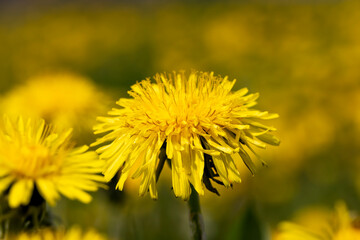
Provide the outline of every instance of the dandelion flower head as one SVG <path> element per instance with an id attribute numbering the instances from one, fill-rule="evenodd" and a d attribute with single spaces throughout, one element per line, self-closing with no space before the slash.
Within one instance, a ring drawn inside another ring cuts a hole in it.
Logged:
<path id="1" fill-rule="evenodd" d="M 23 84 L 15 87 L 3 96 L 1 103 L 1 111 L 6 114 L 12 116 L 22 115 L 22 116 L 42 118 L 57 125 L 69 127 L 85 130 L 86 128 L 90 129 L 95 122 L 96 116 L 106 112 L 106 104 L 103 104 L 106 99 L 104 94 L 87 78 L 75 74 L 65 73 L 52 74 L 42 75 L 31 78 Z"/>
<path id="2" fill-rule="evenodd" d="M 72 130 L 64 131 L 57 131 L 43 120 L 24 119 L 20 116 L 16 121 L 5 116 L 3 120 L 0 124 L 0 195 L 8 194 L 8 198 L 9 206 L 13 208 L 23 205 L 28 205 L 35 189 L 49 204 L 53 205 L 61 194 L 71 199 L 76 199 L 88 204 L 92 197 L 85 191 L 96 191 L 103 181 L 103 177 L 96 174 L 101 172 L 103 166 L 103 162 L 99 160 L 97 155 L 94 151 L 89 151 L 87 146 L 74 148 L 71 139 Z"/>
<path id="3" fill-rule="evenodd" d="M 43 229 L 37 232 L 33 233 L 22 233 L 17 236 L 14 236 L 9 239 L 12 240 L 106 240 L 106 238 L 100 234 L 93 230 L 90 230 L 86 232 L 82 232 L 80 228 L 78 227 L 72 227 L 70 230 L 66 231 L 62 229 L 55 231 L 48 229 Z"/>
<path id="4" fill-rule="evenodd" d="M 280 224 L 280 229 L 281 231 L 276 239 L 277 240 L 304 240 L 302 239 L 311 240 L 360 240 L 360 227 L 359 220 L 352 217 L 346 206 L 344 202 L 340 202 L 336 204 L 335 211 L 331 216 L 323 219 L 324 226 L 322 228 L 318 228 L 304 227 L 294 223 L 289 222 L 285 222 Z"/>
<path id="5" fill-rule="evenodd" d="M 119 170 L 121 174 L 116 188 L 122 190 L 126 179 L 130 176 L 134 178 L 142 177 L 138 194 L 142 195 L 149 191 L 152 198 L 157 198 L 156 181 L 166 158 L 171 166 L 173 191 L 176 196 L 187 200 L 191 192 L 190 183 L 200 195 L 204 195 L 204 187 L 214 192 L 218 192 L 212 185 L 212 181 L 230 186 L 232 182 L 241 182 L 240 175 L 235 162 L 243 161 L 251 171 L 254 171 L 254 164 L 247 153 L 254 146 L 265 148 L 266 144 L 279 145 L 279 140 L 270 133 L 276 128 L 266 126 L 258 122 L 258 120 L 277 118 L 277 114 L 272 114 L 251 109 L 255 105 L 258 94 L 247 94 L 248 90 L 244 88 L 234 92 L 230 92 L 236 82 L 205 72 L 193 72 L 188 76 L 182 73 L 157 74 L 153 81 L 146 79 L 132 86 L 129 95 L 133 98 L 127 99 L 121 99 L 116 103 L 123 108 L 114 108 L 109 113 L 110 117 L 98 117 L 100 123 L 95 128 L 95 134 L 108 133 L 93 144 L 97 145 L 111 141 L 97 150 L 101 158 L 107 161 L 103 174 L 108 182 Z"/>

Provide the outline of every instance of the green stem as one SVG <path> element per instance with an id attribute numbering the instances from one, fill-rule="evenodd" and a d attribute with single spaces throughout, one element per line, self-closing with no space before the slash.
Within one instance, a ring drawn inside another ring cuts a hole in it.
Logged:
<path id="1" fill-rule="evenodd" d="M 26 205 L 22 205 L 16 208 L 10 208 L 8 204 L 8 199 L 6 198 L 0 199 L 0 203 L 1 207 L 0 212 L 0 239 L 7 239 L 8 234 L 15 234 L 19 233 L 23 231 L 30 231 L 37 230 L 43 227 L 54 227 L 54 223 L 50 213 L 46 206 L 46 202 L 38 192 L 36 188 L 31 198 L 30 202 Z"/>
<path id="2" fill-rule="evenodd" d="M 206 238 L 205 234 L 203 218 L 201 212 L 199 197 L 199 196 L 197 192 L 191 184 L 191 193 L 189 201 L 188 199 L 188 204 L 190 212 L 190 226 L 192 231 L 192 235 L 194 240 L 205 240 Z"/>

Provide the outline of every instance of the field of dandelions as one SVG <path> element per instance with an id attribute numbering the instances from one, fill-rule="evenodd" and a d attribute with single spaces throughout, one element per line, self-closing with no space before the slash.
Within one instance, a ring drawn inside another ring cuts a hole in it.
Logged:
<path id="1" fill-rule="evenodd" d="M 360 240 L 360 56 L 360 4 L 357 0 L 339 1 L 282 1 L 181 1 L 26 1 L 0 1 L 0 239 L 89 240 L 201 239 L 284 240 Z M 199 212 L 195 201 L 199 195 L 202 218 L 196 219 Z"/>

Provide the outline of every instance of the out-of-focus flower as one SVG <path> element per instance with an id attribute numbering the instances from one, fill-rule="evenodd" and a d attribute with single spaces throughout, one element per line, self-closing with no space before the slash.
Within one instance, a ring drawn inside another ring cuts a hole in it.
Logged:
<path id="1" fill-rule="evenodd" d="M 5 116 L 3 120 L 0 124 L 0 192 L 3 196 L 4 192 L 8 194 L 9 204 L 11 208 L 29 204 L 31 198 L 35 189 L 49 204 L 53 205 L 61 194 L 71 199 L 77 199 L 85 203 L 91 202 L 91 196 L 85 191 L 96 191 L 103 181 L 103 176 L 97 175 L 103 168 L 103 163 L 94 151 L 89 151 L 87 146 L 74 148 L 71 139 L 72 130 L 64 131 L 56 131 L 43 120 L 24 119 L 20 116 L 17 120 L 13 120 Z"/>
<path id="2" fill-rule="evenodd" d="M 9 239 L 14 240 L 105 240 L 106 238 L 100 234 L 93 230 L 90 230 L 86 232 L 82 232 L 80 228 L 76 227 L 72 227 L 71 229 L 67 231 L 62 230 L 54 231 L 49 229 L 45 229 L 38 231 L 40 232 L 32 233 L 22 233 L 17 236 L 14 236 Z"/>
<path id="3" fill-rule="evenodd" d="M 12 116 L 16 116 L 20 115 L 30 117 L 44 118 L 46 120 L 60 126 L 71 127 L 85 129 L 91 129 L 96 120 L 96 116 L 107 111 L 105 105 L 106 97 L 86 78 L 71 74 L 65 74 L 44 75 L 30 79 L 23 85 L 16 87 L 5 95 L 1 103 L 2 112 Z"/>
<path id="4" fill-rule="evenodd" d="M 253 146 L 265 148 L 266 144 L 279 145 L 279 140 L 271 133 L 275 128 L 262 125 L 259 120 L 276 118 L 278 115 L 251 109 L 255 105 L 258 94 L 247 94 L 248 90 L 244 88 L 234 92 L 230 91 L 236 82 L 205 72 L 192 72 L 188 77 L 184 73 L 164 74 L 157 74 L 154 78 L 155 84 L 148 79 L 134 85 L 129 93 L 134 98 L 130 99 L 121 99 L 116 103 L 123 108 L 110 111 L 111 117 L 99 117 L 100 123 L 95 128 L 95 133 L 109 133 L 93 144 L 97 145 L 111 141 L 111 143 L 98 149 L 101 158 L 107 161 L 104 173 L 106 180 L 110 180 L 120 170 L 120 178 L 116 188 L 122 190 L 125 181 L 130 174 L 134 178 L 142 176 L 139 193 L 143 196 L 149 188 L 151 198 L 157 198 L 156 181 L 167 158 L 172 167 L 172 184 L 175 195 L 184 199 L 188 199 L 191 193 L 190 182 L 200 195 L 204 195 L 204 185 L 209 190 L 218 193 L 209 180 L 228 186 L 233 182 L 241 182 L 240 175 L 235 163 L 242 160 L 252 173 L 256 169 L 247 151 L 253 152 Z"/>
<path id="5" fill-rule="evenodd" d="M 336 205 L 334 214 L 330 216 L 324 215 L 322 219 L 318 219 L 318 224 L 315 224 L 315 226 L 302 226 L 294 223 L 288 222 L 281 223 L 280 225 L 281 233 L 277 236 L 276 240 L 304 240 L 302 239 L 311 240 L 360 240 L 360 229 L 356 221 L 351 217 L 349 212 L 344 202 L 340 202 Z M 322 223 L 322 226 L 319 225 L 319 222 Z"/>

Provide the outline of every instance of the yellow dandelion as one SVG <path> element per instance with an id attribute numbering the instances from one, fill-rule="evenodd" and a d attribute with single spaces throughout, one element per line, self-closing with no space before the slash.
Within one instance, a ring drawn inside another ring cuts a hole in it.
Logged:
<path id="1" fill-rule="evenodd" d="M 304 227 L 294 223 L 289 222 L 285 222 L 280 224 L 280 229 L 281 231 L 276 239 L 277 240 L 304 240 L 302 239 L 311 240 L 360 240 L 360 230 L 359 221 L 351 217 L 351 216 L 344 202 L 340 202 L 336 204 L 336 205 L 334 214 L 330 217 L 325 217 L 321 222 L 325 225 L 321 228 Z"/>
<path id="2" fill-rule="evenodd" d="M 56 131 L 43 120 L 24 119 L 20 116 L 17 120 L 13 120 L 5 116 L 0 126 L 0 194 L 8 193 L 9 206 L 13 208 L 28 204 L 34 191 L 38 191 L 45 200 L 52 205 L 54 204 L 61 194 L 71 199 L 77 199 L 85 203 L 90 202 L 91 196 L 85 191 L 96 191 L 103 181 L 103 177 L 96 174 L 102 171 L 103 162 L 99 160 L 97 155 L 94 151 L 89 151 L 87 146 L 74 148 L 71 139 L 72 130 L 64 131 Z"/>
<path id="3" fill-rule="evenodd" d="M 76 227 L 72 227 L 71 229 L 67 231 L 63 230 L 59 230 L 55 231 L 49 229 L 45 229 L 38 231 L 40 232 L 32 233 L 22 233 L 16 236 L 10 237 L 11 240 L 106 240 L 106 238 L 100 234 L 93 230 L 90 230 L 86 232 L 82 232 L 80 228 Z"/>
<path id="4" fill-rule="evenodd" d="M 117 103 L 122 109 L 116 108 L 109 112 L 110 117 L 99 117 L 100 124 L 94 127 L 96 134 L 108 133 L 96 141 L 93 145 L 97 145 L 112 141 L 110 144 L 101 147 L 97 150 L 101 158 L 107 161 L 103 174 L 108 182 L 119 170 L 121 174 L 116 188 L 122 190 L 126 179 L 130 176 L 137 178 L 141 176 L 139 194 L 142 195 L 149 191 L 152 198 L 157 198 L 156 180 L 167 158 L 172 170 L 172 184 L 175 195 L 184 199 L 188 199 L 191 192 L 190 183 L 200 195 L 204 195 L 204 186 L 211 191 L 218 192 L 213 188 L 210 180 L 229 186 L 234 182 L 241 182 L 240 175 L 236 165 L 236 161 L 243 161 L 250 170 L 254 172 L 254 165 L 247 152 L 253 150 L 252 146 L 265 148 L 266 144 L 279 145 L 279 140 L 270 133 L 276 129 L 264 125 L 257 120 L 277 118 L 279 115 L 250 109 L 255 105 L 258 94 L 247 94 L 248 90 L 244 88 L 234 92 L 230 92 L 236 82 L 216 76 L 212 73 L 192 72 L 188 77 L 184 73 L 164 74 L 157 74 L 154 78 L 154 84 L 149 78 L 134 85 L 129 93 L 132 99 L 120 99 Z"/>
<path id="5" fill-rule="evenodd" d="M 41 118 L 60 126 L 72 127 L 85 131 L 92 128 L 95 123 L 97 116 L 106 112 L 106 98 L 92 82 L 88 79 L 74 74 L 63 73 L 51 74 L 38 76 L 30 79 L 25 83 L 14 88 L 4 95 L 0 103 L 2 112 L 10 116 L 16 116 L 20 115 L 32 118 Z"/>

